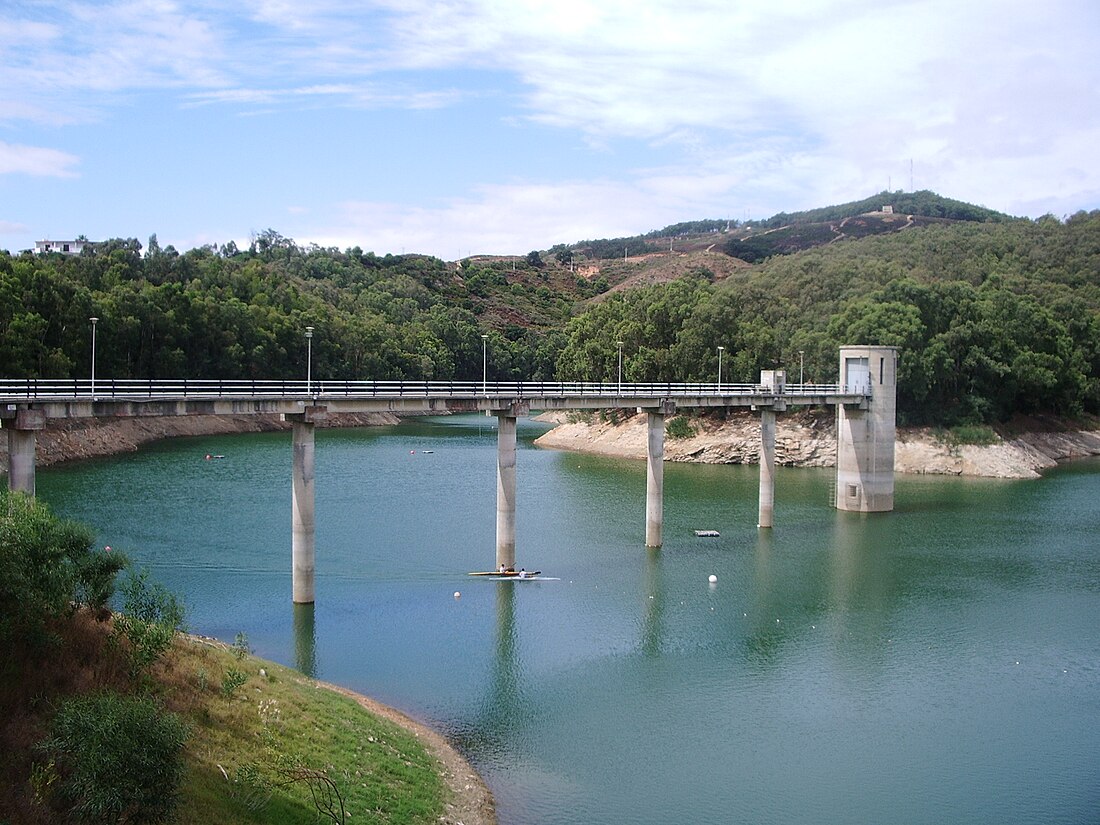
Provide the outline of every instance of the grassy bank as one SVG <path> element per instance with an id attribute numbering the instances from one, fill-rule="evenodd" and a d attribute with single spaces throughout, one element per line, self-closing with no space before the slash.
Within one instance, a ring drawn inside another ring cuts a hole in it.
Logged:
<path id="1" fill-rule="evenodd" d="M 208 823 L 293 823 L 334 821 L 392 823 L 438 823 L 447 793 L 436 762 L 415 737 L 389 721 L 370 714 L 351 699 L 321 687 L 292 670 L 257 659 L 237 648 L 180 636 L 157 676 L 167 705 L 181 714 L 191 727 L 181 809 L 185 821 Z"/>
<path id="2" fill-rule="evenodd" d="M 56 768 L 37 745 L 47 736 L 58 707 L 71 697 L 100 695 L 105 691 L 128 696 L 146 696 L 181 720 L 187 728 L 182 783 L 173 822 L 235 825 L 239 823 L 437 823 L 444 820 L 450 795 L 440 764 L 417 736 L 389 720 L 364 710 L 354 699 L 324 687 L 297 672 L 249 655 L 243 643 L 234 646 L 178 634 L 165 655 L 144 672 L 135 677 L 124 652 L 111 634 L 110 624 L 83 610 L 59 628 L 48 658 L 26 667 L 0 691 L 5 716 L 0 735 L 5 764 L 0 772 L 0 824 L 55 822 Z"/>

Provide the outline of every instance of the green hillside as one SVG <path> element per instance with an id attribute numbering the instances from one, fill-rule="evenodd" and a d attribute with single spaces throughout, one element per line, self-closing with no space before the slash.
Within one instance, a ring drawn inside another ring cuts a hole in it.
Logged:
<path id="1" fill-rule="evenodd" d="M 624 371 L 629 380 L 711 380 L 716 374 L 718 345 L 726 347 L 724 371 L 729 380 L 753 381 L 760 369 L 797 366 L 801 349 L 807 380 L 835 381 L 838 344 L 890 343 L 902 347 L 899 412 L 903 421 L 940 424 L 998 422 L 1018 413 L 1100 413 L 1100 212 L 1080 213 L 1064 221 L 1016 219 L 926 193 L 893 193 L 895 213 L 859 211 L 882 206 L 883 197 L 769 219 L 776 229 L 714 221 L 686 222 L 635 238 L 585 242 L 520 257 L 479 256 L 451 264 L 431 257 L 300 246 L 269 229 L 244 251 L 230 244 L 184 251 L 115 239 L 77 257 L 0 254 L 0 363 L 5 377 L 87 377 L 90 367 L 88 317 L 98 316 L 97 375 L 104 377 L 297 378 L 304 376 L 305 326 L 314 326 L 313 373 L 321 379 L 467 379 L 481 376 L 482 334 L 488 334 L 488 377 L 501 380 L 612 379 L 617 367 L 617 341 L 624 341 Z M 727 254 L 729 245 L 768 238 L 773 250 L 747 263 Z M 615 249 L 615 257 L 595 258 L 596 251 Z"/>

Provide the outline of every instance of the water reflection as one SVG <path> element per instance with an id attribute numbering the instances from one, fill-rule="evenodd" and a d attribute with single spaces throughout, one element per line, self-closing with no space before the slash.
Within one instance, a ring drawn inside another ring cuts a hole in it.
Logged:
<path id="1" fill-rule="evenodd" d="M 515 611 L 515 588 L 525 586 L 511 581 L 495 581 L 495 621 L 492 654 L 488 664 L 488 680 L 485 693 L 479 697 L 474 717 L 452 732 L 452 737 L 463 751 L 477 753 L 499 767 L 509 764 L 508 743 L 515 741 L 517 729 L 524 723 L 525 703 L 519 638 L 517 633 Z"/>
<path id="2" fill-rule="evenodd" d="M 521 678 L 515 617 L 515 593 L 518 583 L 507 581 L 496 582 L 497 590 L 495 595 L 496 615 L 494 654 L 492 664 L 487 709 L 490 716 L 497 714 L 510 717 L 519 711 L 519 696 L 521 692 Z"/>
<path id="3" fill-rule="evenodd" d="M 647 657 L 658 658 L 661 653 L 661 645 L 664 608 L 664 602 L 660 564 L 660 548 L 646 548 L 645 583 L 646 604 L 642 625 L 642 651 Z"/>
<path id="4" fill-rule="evenodd" d="M 315 604 L 293 604 L 294 659 L 297 669 L 306 676 L 315 677 L 317 672 L 315 617 Z"/>

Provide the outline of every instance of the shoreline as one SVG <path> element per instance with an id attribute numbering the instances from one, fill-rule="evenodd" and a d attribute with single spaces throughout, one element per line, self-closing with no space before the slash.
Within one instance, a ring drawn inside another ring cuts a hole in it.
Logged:
<path id="1" fill-rule="evenodd" d="M 1100 455 L 1100 429 L 1085 429 L 1074 423 L 1046 420 L 1031 420 L 1018 433 L 996 434 L 992 444 L 952 444 L 931 428 L 898 428 L 895 441 L 895 472 L 902 474 L 925 474 L 1014 479 L 1034 479 L 1063 461 Z M 556 412 L 539 415 L 537 419 L 557 426 L 535 440 L 536 446 L 613 457 L 645 460 L 647 453 L 646 416 L 642 414 L 621 417 Z M 758 464 L 760 432 L 758 417 L 748 412 L 736 412 L 726 418 L 685 416 L 693 434 L 678 438 L 665 436 L 665 461 L 718 464 Z M 776 428 L 776 463 L 785 467 L 836 467 L 835 419 L 831 411 L 803 410 L 778 417 Z"/>
<path id="2" fill-rule="evenodd" d="M 993 444 L 954 444 L 929 427 L 898 428 L 895 443 L 895 468 L 897 473 L 947 475 L 1013 479 L 1037 478 L 1063 461 L 1100 455 L 1100 421 L 1070 422 L 1051 419 L 1027 419 L 995 436 Z M 38 467 L 134 452 L 146 445 L 163 439 L 228 434 L 289 431 L 291 425 L 276 414 L 224 416 L 196 416 L 51 420 L 37 436 L 36 463 Z M 645 415 L 603 416 L 593 413 L 550 412 L 534 416 L 535 420 L 556 425 L 534 441 L 540 447 L 623 458 L 646 459 Z M 665 461 L 758 464 L 760 425 L 755 414 L 737 411 L 726 418 L 685 415 L 694 433 L 686 438 L 665 437 Z M 814 409 L 791 412 L 776 419 L 776 462 L 783 467 L 835 467 L 835 419 L 832 412 Z M 318 427 L 335 428 L 397 425 L 402 418 L 392 413 L 332 414 Z M 8 455 L 6 438 L 0 437 L 0 474 L 8 474 Z"/>
<path id="3" fill-rule="evenodd" d="M 313 680 L 318 688 L 332 691 L 352 699 L 368 712 L 391 721 L 422 741 L 441 767 L 440 775 L 450 789 L 451 799 L 447 805 L 447 813 L 438 820 L 445 825 L 496 825 L 497 821 L 494 796 L 485 781 L 468 760 L 439 732 L 396 709 L 364 695 L 338 685 L 318 680 Z"/>
<path id="4" fill-rule="evenodd" d="M 441 734 L 427 725 L 394 708 L 345 687 L 308 676 L 289 666 L 273 662 L 267 664 L 288 668 L 318 689 L 328 690 L 351 699 L 367 712 L 391 722 L 421 741 L 440 766 L 439 774 L 450 791 L 450 798 L 446 804 L 447 811 L 438 821 L 444 825 L 497 825 L 495 802 L 492 792 L 484 780 L 467 759 Z M 193 633 L 183 633 L 182 635 L 196 644 L 213 646 L 226 650 L 233 648 L 230 644 L 217 638 Z"/>

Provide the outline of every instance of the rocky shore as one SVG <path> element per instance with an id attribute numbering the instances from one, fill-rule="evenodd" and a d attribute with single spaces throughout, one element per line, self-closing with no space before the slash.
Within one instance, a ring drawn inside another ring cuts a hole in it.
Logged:
<path id="1" fill-rule="evenodd" d="M 37 434 L 36 465 L 43 467 L 62 462 L 100 457 L 135 451 L 145 444 L 168 438 L 256 432 L 289 431 L 291 425 L 278 414 L 218 416 L 199 415 L 187 416 L 94 419 L 54 419 L 49 421 L 46 428 Z M 333 414 L 317 426 L 326 427 L 345 427 L 391 425 L 399 422 L 399 417 L 390 413 L 362 413 L 358 414 Z M 7 440 L 0 437 L 0 472 L 6 473 L 8 468 Z"/>
<path id="2" fill-rule="evenodd" d="M 1063 460 L 1100 455 L 1100 431 L 1050 421 L 1031 423 L 1037 428 L 1011 435 L 997 435 L 989 445 L 957 444 L 929 428 L 899 428 L 895 444 L 895 468 L 898 473 L 961 475 L 1006 478 L 1034 478 Z M 644 460 L 647 449 L 646 416 L 642 414 L 617 419 L 596 414 L 556 413 L 540 416 L 540 420 L 555 422 L 557 426 L 534 442 L 543 447 Z M 687 419 L 693 434 L 683 437 L 665 437 L 665 459 L 671 461 L 754 464 L 759 462 L 759 419 L 749 412 L 738 412 L 726 418 L 694 417 Z M 834 413 L 826 410 L 809 410 L 777 416 L 776 441 L 776 462 L 783 465 L 806 467 L 833 467 L 836 459 Z"/>
<path id="3" fill-rule="evenodd" d="M 1054 420 L 1031 420 L 1013 432 L 995 434 L 992 444 L 955 444 L 942 433 L 926 428 L 898 428 L 895 446 L 895 466 L 898 473 L 956 475 L 1007 478 L 1035 478 L 1061 461 L 1100 455 L 1100 428 Z M 51 420 L 46 429 L 38 433 L 36 459 L 39 466 L 135 451 L 145 444 L 165 438 L 289 430 L 290 425 L 277 415 L 240 415 Z M 629 458 L 646 458 L 646 416 L 607 416 L 596 413 L 546 413 L 538 418 L 557 425 L 534 442 L 542 447 Z M 726 417 L 692 417 L 687 420 L 693 435 L 665 440 L 665 456 L 668 461 L 757 464 L 759 449 L 759 420 L 750 412 L 735 412 Z M 777 416 L 776 461 L 784 466 L 835 467 L 835 416 L 828 410 L 804 410 Z M 319 426 L 338 427 L 393 425 L 400 419 L 391 413 L 333 414 Z M 0 472 L 6 473 L 8 462 L 6 438 L 0 437 Z"/>

